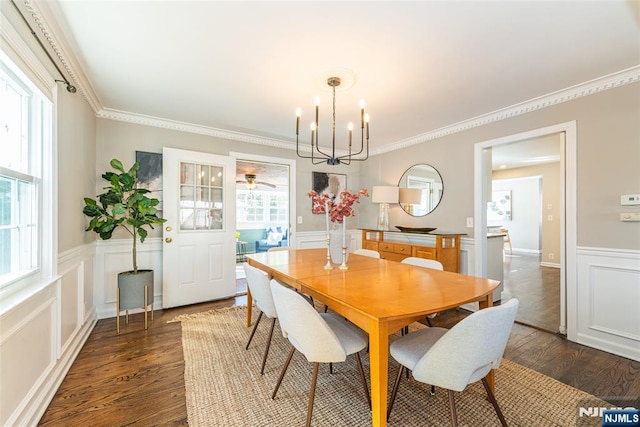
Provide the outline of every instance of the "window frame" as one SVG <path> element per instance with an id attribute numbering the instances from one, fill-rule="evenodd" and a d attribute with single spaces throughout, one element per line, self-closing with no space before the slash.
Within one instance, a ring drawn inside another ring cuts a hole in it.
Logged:
<path id="1" fill-rule="evenodd" d="M 57 188 L 55 170 L 55 152 L 54 117 L 57 89 L 54 82 L 50 87 L 51 93 L 44 93 L 37 84 L 41 82 L 42 71 L 37 63 L 32 64 L 17 60 L 0 48 L 0 65 L 3 71 L 14 84 L 25 90 L 29 95 L 27 111 L 27 144 L 29 152 L 28 171 L 0 167 L 0 173 L 14 180 L 32 182 L 35 186 L 36 195 L 34 199 L 36 213 L 34 217 L 36 232 L 31 253 L 36 259 L 35 267 L 25 271 L 15 272 L 5 275 L 0 285 L 0 295 L 5 296 L 16 294 L 36 286 L 50 283 L 57 271 L 55 263 L 57 246 L 56 241 L 57 206 L 55 196 Z M 30 78 L 28 74 L 37 78 Z"/>

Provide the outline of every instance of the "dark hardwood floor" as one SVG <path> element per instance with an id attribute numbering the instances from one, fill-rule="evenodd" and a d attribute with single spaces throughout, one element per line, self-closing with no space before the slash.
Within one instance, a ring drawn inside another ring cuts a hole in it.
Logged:
<path id="1" fill-rule="evenodd" d="M 559 332 L 560 320 L 560 269 L 558 268 L 540 266 L 540 259 L 539 255 L 521 254 L 505 255 L 504 262 L 504 284 L 503 297 L 505 301 L 513 297 L 520 299 L 520 304 L 516 320 L 520 323 L 538 328 L 554 333 Z"/>
<path id="2" fill-rule="evenodd" d="M 121 325 L 121 335 L 116 334 L 115 318 L 100 320 L 70 370 L 40 422 L 44 426 L 76 425 L 109 426 L 135 425 L 140 426 L 187 426 L 183 372 L 184 368 L 180 323 L 166 323 L 179 314 L 194 313 L 228 306 L 246 304 L 246 295 L 237 298 L 184 307 L 157 311 L 154 322 L 144 331 L 142 313 L 131 316 L 129 325 Z M 640 363 L 567 341 L 564 337 L 520 324 L 515 324 L 505 353 L 506 358 L 613 403 L 622 402 L 627 406 L 640 407 Z M 449 310 L 432 319 L 435 326 L 450 327 L 470 312 L 463 310 Z"/>

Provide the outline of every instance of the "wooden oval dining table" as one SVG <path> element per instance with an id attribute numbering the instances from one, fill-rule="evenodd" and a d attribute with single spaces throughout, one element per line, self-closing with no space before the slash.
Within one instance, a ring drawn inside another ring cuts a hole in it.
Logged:
<path id="1" fill-rule="evenodd" d="M 264 271 L 270 276 L 329 306 L 331 310 L 339 314 L 358 326 L 369 334 L 372 422 L 372 426 L 386 426 L 389 335 L 430 314 L 457 307 L 470 302 L 478 301 L 480 309 L 493 306 L 492 292 L 501 283 L 494 280 L 421 267 L 354 254 L 349 254 L 348 269 L 342 270 L 336 265 L 330 270 L 324 268 L 327 262 L 327 249 L 293 249 L 286 251 L 265 252 L 247 255 L 247 263 Z M 252 301 L 248 293 L 247 327 L 251 325 Z M 493 370 L 487 377 L 491 387 L 495 388 Z"/>

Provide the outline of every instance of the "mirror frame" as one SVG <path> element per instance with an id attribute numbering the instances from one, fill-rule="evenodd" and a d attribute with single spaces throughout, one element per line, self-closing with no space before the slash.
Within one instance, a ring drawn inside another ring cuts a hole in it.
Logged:
<path id="1" fill-rule="evenodd" d="M 442 200 L 443 195 L 444 191 L 444 185 L 443 181 L 442 176 L 438 170 L 431 165 L 423 163 L 418 163 L 410 167 L 406 170 L 398 181 L 398 185 L 399 189 L 408 188 L 406 182 L 409 173 L 412 169 L 420 166 L 425 167 L 431 168 L 434 173 L 438 176 L 441 188 L 439 197 L 437 201 L 426 213 L 420 215 L 413 213 L 412 206 L 406 207 L 398 201 L 401 208 L 408 214 L 415 217 L 420 217 L 425 216 L 433 212 L 439 205 Z M 438 182 L 434 180 L 433 182 Z M 404 179 L 405 183 L 403 184 Z"/>

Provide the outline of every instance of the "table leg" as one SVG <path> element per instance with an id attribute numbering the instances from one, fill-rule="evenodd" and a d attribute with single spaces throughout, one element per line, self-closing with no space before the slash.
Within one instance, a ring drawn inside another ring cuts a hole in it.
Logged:
<path id="1" fill-rule="evenodd" d="M 484 309 L 493 306 L 493 298 L 491 293 L 483 300 L 479 300 L 479 308 Z M 486 377 L 487 382 L 490 388 L 495 396 L 495 371 L 491 370 Z"/>
<path id="2" fill-rule="evenodd" d="M 378 323 L 373 323 L 369 334 L 370 350 L 369 348 L 370 358 L 371 396 L 372 408 L 372 425 L 375 427 L 382 427 L 386 426 L 386 420 L 388 384 L 388 351 L 389 339 L 386 325 L 382 325 Z"/>
<path id="3" fill-rule="evenodd" d="M 250 289 L 247 289 L 247 327 L 251 327 L 252 313 L 252 298 L 251 294 Z"/>

